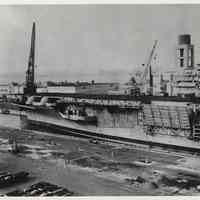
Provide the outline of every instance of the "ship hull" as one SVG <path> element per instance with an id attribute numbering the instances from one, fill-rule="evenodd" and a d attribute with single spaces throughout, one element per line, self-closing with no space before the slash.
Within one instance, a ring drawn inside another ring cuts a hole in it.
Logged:
<path id="1" fill-rule="evenodd" d="M 188 131 L 187 131 L 181 135 L 173 135 L 174 130 L 166 129 L 157 129 L 157 133 L 153 135 L 147 135 L 144 130 L 144 126 L 138 124 L 133 127 L 127 128 L 99 127 L 91 125 L 83 125 L 63 119 L 53 110 L 33 111 L 26 111 L 24 116 L 21 120 L 25 126 L 32 129 L 36 129 L 48 131 L 53 131 L 54 133 L 70 135 L 77 136 L 77 137 L 94 138 L 105 140 L 106 139 L 114 140 L 120 142 L 129 142 L 147 145 L 154 146 L 167 147 L 177 149 L 187 150 L 195 152 L 200 152 L 200 142 L 188 139 L 187 135 L 189 135 Z"/>

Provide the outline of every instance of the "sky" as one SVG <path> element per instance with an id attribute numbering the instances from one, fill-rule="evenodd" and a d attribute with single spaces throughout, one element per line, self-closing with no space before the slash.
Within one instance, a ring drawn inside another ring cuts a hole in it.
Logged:
<path id="1" fill-rule="evenodd" d="M 151 50 L 155 40 L 158 40 L 158 45 L 155 52 L 157 58 L 153 63 L 153 71 L 164 71 L 176 69 L 175 62 L 175 50 L 177 43 L 178 35 L 183 34 L 191 34 L 192 38 L 192 42 L 195 46 L 195 62 L 200 64 L 200 59 L 199 55 L 200 51 L 200 5 L 104 5 L 84 5 L 2 5 L 0 7 L 0 83 L 4 82 L 16 81 L 23 82 L 25 79 L 25 72 L 27 68 L 28 58 L 30 46 L 32 23 L 36 21 L 36 77 L 37 81 L 55 80 L 82 81 L 89 81 L 94 80 L 100 82 L 122 82 L 126 81 L 130 78 L 130 74 L 138 69 L 142 69 L 142 64 L 147 62 Z"/>

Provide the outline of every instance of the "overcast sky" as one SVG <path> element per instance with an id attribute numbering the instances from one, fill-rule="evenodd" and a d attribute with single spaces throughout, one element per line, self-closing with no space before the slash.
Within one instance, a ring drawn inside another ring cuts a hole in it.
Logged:
<path id="1" fill-rule="evenodd" d="M 175 67 L 174 49 L 177 44 L 177 38 L 179 34 L 192 34 L 192 43 L 195 44 L 195 57 L 196 63 L 200 62 L 199 54 L 200 52 L 200 5 L 96 5 L 40 5 L 6 6 L 1 5 L 0 10 L 0 83 L 13 80 L 24 82 L 30 46 L 32 23 L 36 21 L 36 50 L 37 80 L 90 80 L 94 79 L 98 81 L 125 81 L 129 79 L 130 73 L 147 61 L 151 49 L 155 40 L 158 40 L 158 46 L 156 50 L 157 56 L 157 60 L 154 64 L 154 70 L 168 70 Z"/>

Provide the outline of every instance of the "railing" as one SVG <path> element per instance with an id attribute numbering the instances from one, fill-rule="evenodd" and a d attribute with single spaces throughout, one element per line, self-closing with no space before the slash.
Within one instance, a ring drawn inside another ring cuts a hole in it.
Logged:
<path id="1" fill-rule="evenodd" d="M 119 95 L 101 94 L 92 94 L 74 93 L 38 93 L 34 95 L 41 96 L 46 96 L 65 97 L 70 97 L 80 99 L 89 99 L 108 100 L 117 100 L 117 101 L 121 100 L 140 101 L 145 103 L 149 103 L 152 101 L 167 101 L 184 102 L 188 102 L 200 104 L 200 97 L 189 96 L 185 97 L 175 96 L 152 96 L 142 95 L 138 96 L 130 95 Z M 10 94 L 6 96 L 21 96 L 24 94 Z"/>

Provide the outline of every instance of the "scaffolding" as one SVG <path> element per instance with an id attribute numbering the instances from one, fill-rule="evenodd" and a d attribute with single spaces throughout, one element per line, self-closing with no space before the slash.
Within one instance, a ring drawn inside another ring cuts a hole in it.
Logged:
<path id="1" fill-rule="evenodd" d="M 191 128 L 189 118 L 189 112 L 187 108 L 188 107 L 178 106 L 165 106 L 157 105 L 145 104 L 143 107 L 143 121 L 145 126 L 159 127 L 164 128 L 177 129 L 186 130 L 190 130 Z"/>

